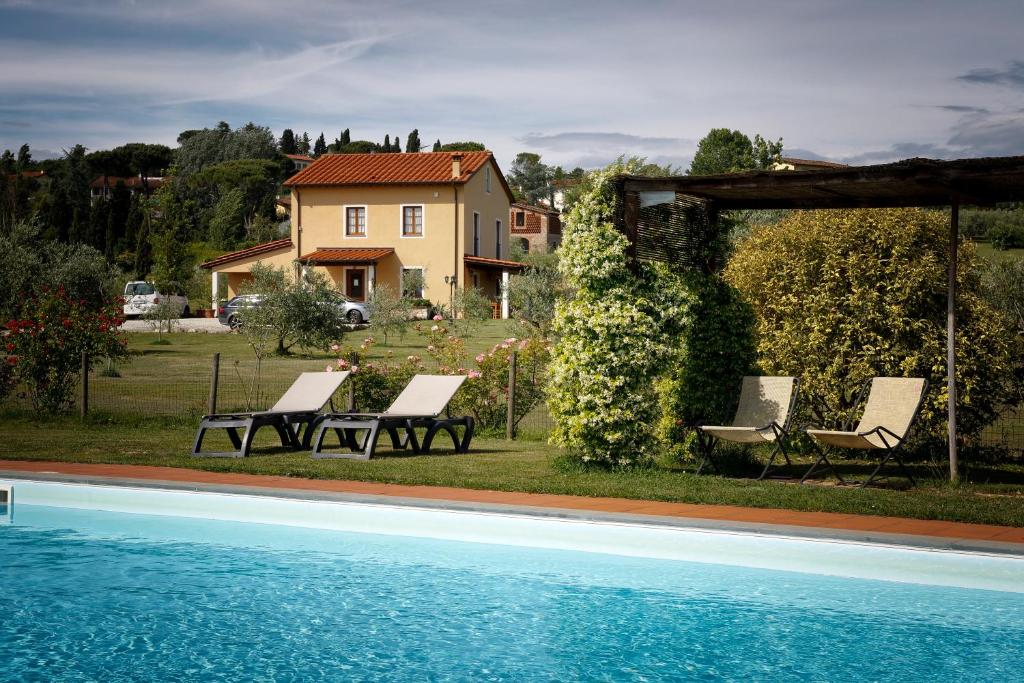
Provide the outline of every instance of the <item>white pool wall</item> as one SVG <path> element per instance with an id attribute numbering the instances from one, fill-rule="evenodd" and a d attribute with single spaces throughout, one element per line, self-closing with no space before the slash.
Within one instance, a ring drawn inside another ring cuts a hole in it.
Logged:
<path id="1" fill-rule="evenodd" d="M 762 533 L 545 517 L 497 512 L 453 510 L 360 502 L 304 500 L 268 496 L 0 479 L 0 486 L 12 486 L 14 521 L 16 525 L 18 504 L 240 522 L 538 548 L 556 549 L 667 560 L 676 560 L 856 578 L 1024 593 L 1024 557 L 1019 556 L 816 538 L 812 539 Z"/>

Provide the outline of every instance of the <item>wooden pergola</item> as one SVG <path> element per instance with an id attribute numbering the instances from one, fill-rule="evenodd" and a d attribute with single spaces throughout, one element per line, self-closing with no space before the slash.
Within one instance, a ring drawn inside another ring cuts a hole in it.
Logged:
<path id="1" fill-rule="evenodd" d="M 947 307 L 947 365 L 949 468 L 951 481 L 958 479 L 955 361 L 957 248 L 959 241 L 959 208 L 962 204 L 983 205 L 1024 200 L 1024 156 L 943 161 L 917 158 L 889 164 L 803 171 L 757 171 L 723 175 L 655 177 L 625 175 L 617 177 L 618 208 L 616 225 L 629 239 L 632 258 L 685 265 L 703 237 L 688 230 L 677 230 L 671 221 L 643 221 L 641 207 L 670 204 L 676 212 L 697 213 L 699 220 L 716 230 L 719 211 L 741 209 L 835 209 L 901 207 L 950 207 Z"/>

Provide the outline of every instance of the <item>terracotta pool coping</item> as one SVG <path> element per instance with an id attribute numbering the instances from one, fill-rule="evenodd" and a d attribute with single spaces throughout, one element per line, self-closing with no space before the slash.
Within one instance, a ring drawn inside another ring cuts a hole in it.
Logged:
<path id="1" fill-rule="evenodd" d="M 919 538 L 927 546 L 940 539 L 955 542 L 967 542 L 979 548 L 1002 548 L 1012 552 L 1024 552 L 1024 528 L 956 522 L 835 513 L 753 508 L 728 505 L 710 505 L 549 494 L 540 494 L 339 480 L 318 480 L 269 475 L 240 474 L 154 466 L 0 460 L 0 475 L 37 475 L 117 481 L 122 484 L 151 482 L 172 485 L 194 485 L 200 488 L 235 488 L 269 492 L 273 490 L 290 494 L 346 494 L 402 503 L 429 501 L 455 506 L 496 506 L 511 511 L 576 514 L 583 513 L 643 520 L 670 520 L 680 523 L 692 522 L 703 526 L 725 524 L 742 527 L 774 527 L 785 531 L 804 530 L 814 535 L 854 534 L 879 540 Z"/>

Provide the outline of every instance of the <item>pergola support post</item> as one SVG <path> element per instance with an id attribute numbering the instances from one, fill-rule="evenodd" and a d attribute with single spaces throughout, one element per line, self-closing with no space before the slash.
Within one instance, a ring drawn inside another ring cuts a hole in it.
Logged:
<path id="1" fill-rule="evenodd" d="M 957 408 L 956 369 L 955 350 L 957 273 L 959 229 L 959 198 L 954 196 L 951 201 L 948 270 L 947 315 L 947 383 L 948 405 L 948 448 L 950 480 L 954 482 L 958 481 L 957 422 Z"/>

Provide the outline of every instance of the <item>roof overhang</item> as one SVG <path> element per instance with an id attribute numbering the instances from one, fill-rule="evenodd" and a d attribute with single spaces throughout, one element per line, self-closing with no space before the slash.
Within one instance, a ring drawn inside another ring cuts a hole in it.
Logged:
<path id="1" fill-rule="evenodd" d="M 706 200 L 719 209 L 791 209 L 944 206 L 953 202 L 982 205 L 1000 202 L 1024 200 L 1024 156 L 943 161 L 917 158 L 889 164 L 800 171 L 759 171 L 733 174 L 701 176 L 650 177 L 624 175 L 618 177 L 618 190 L 623 194 L 641 193 L 640 202 L 644 203 L 644 194 L 670 192 Z"/>
<path id="2" fill-rule="evenodd" d="M 468 255 L 464 255 L 464 262 L 467 267 L 491 270 L 513 270 L 517 271 L 527 268 L 526 264 L 520 262 L 507 260 Z"/>
<path id="3" fill-rule="evenodd" d="M 386 247 L 352 248 L 346 247 L 322 247 L 300 257 L 299 261 L 305 264 L 314 265 L 365 265 L 374 264 L 380 260 L 394 253 L 394 248 Z"/>
<path id="4" fill-rule="evenodd" d="M 227 253 L 200 264 L 200 267 L 206 269 L 214 269 L 220 266 L 257 256 L 292 248 L 293 244 L 290 238 L 282 239 L 260 244 L 249 248 Z"/>

